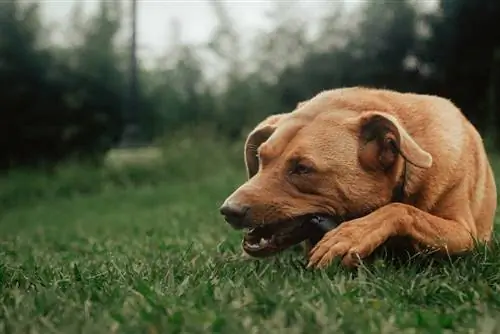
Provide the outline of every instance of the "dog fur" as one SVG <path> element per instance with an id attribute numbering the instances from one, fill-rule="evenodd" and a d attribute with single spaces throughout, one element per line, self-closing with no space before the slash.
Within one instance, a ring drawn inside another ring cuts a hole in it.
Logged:
<path id="1" fill-rule="evenodd" d="M 392 237 L 408 237 L 415 251 L 430 250 L 440 253 L 454 255 L 472 250 L 476 242 L 489 244 L 497 202 L 497 192 L 493 173 L 480 134 L 453 103 L 441 97 L 358 87 L 325 91 L 298 105 L 293 112 L 269 116 L 249 134 L 245 144 L 245 157 L 248 179 L 226 199 L 224 206 L 244 206 L 248 208 L 244 218 L 246 226 L 260 223 L 281 221 L 309 213 L 322 213 L 344 217 L 355 217 L 327 233 L 309 252 L 309 267 L 323 268 L 339 257 L 344 265 L 352 268 Z M 398 187 L 402 190 L 400 202 L 394 202 L 394 195 Z"/>

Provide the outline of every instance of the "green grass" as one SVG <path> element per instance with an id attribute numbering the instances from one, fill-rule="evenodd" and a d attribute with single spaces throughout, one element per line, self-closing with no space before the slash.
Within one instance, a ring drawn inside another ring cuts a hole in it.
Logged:
<path id="1" fill-rule="evenodd" d="M 399 267 L 380 261 L 351 273 L 335 265 L 323 271 L 305 270 L 303 254 L 290 251 L 276 258 L 256 261 L 243 258 L 239 246 L 240 234 L 227 226 L 216 211 L 222 200 L 245 178 L 240 143 L 230 145 L 211 142 L 179 139 L 172 146 L 165 148 L 161 160 L 156 153 L 150 164 L 123 165 L 115 162 L 105 169 L 65 166 L 50 175 L 18 171 L 1 180 L 0 189 L 0 332 L 5 333 L 260 333 L 444 333 L 491 333 L 500 331 L 500 243 L 496 242 L 491 251 L 479 250 L 475 254 L 456 260 Z M 500 172 L 500 159 L 495 162 Z"/>

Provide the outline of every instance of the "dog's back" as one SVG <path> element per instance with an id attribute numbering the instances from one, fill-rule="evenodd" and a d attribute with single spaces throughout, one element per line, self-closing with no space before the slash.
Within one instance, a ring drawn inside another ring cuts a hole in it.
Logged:
<path id="1" fill-rule="evenodd" d="M 425 171 L 410 165 L 408 192 L 414 194 L 415 201 L 413 205 L 425 211 L 446 216 L 446 211 L 451 211 L 453 206 L 468 206 L 476 226 L 468 226 L 474 231 L 479 240 L 486 241 L 490 239 L 497 202 L 497 192 L 493 172 L 481 136 L 472 124 L 468 121 L 455 104 L 445 98 L 429 95 L 396 92 L 388 90 L 354 87 L 331 90 L 320 93 L 316 98 L 328 100 L 328 104 L 334 108 L 354 110 L 359 112 L 372 111 L 379 111 L 394 115 L 421 147 L 432 155 L 433 163 L 431 168 Z M 447 196 L 453 191 L 453 196 Z"/>

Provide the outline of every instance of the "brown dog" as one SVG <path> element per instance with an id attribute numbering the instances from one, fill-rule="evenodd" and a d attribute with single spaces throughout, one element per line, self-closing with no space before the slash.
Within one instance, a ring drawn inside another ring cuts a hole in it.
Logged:
<path id="1" fill-rule="evenodd" d="M 488 243 L 491 237 L 497 201 L 495 180 L 481 137 L 473 126 L 450 101 L 439 97 L 357 87 L 325 91 L 302 103 L 291 113 L 274 115 L 261 122 L 248 136 L 245 146 L 245 160 L 249 179 L 227 198 L 220 211 L 234 228 L 248 228 L 243 244 L 245 252 L 254 256 L 268 256 L 307 239 L 308 235 L 307 222 L 312 215 L 321 214 L 347 220 L 338 227 L 325 234 L 310 252 L 309 266 L 324 267 L 337 257 L 347 266 L 355 266 L 391 238 L 404 237 L 411 240 L 411 246 L 416 250 L 431 249 L 438 252 L 452 255 L 472 250 L 476 241 Z"/>

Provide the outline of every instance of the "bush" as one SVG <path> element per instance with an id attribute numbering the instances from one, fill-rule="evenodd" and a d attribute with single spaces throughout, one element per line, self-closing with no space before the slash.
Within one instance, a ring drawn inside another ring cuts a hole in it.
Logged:
<path id="1" fill-rule="evenodd" d="M 181 183 L 197 182 L 218 173 L 234 173 L 236 169 L 243 176 L 244 171 L 242 147 L 243 143 L 239 142 L 230 143 L 209 133 L 205 133 L 202 137 L 199 132 L 196 137 L 189 133 L 185 134 L 177 133 L 164 139 L 155 147 L 136 149 L 121 149 L 111 151 L 104 165 L 83 164 L 79 162 L 68 162 L 59 165 L 51 171 L 45 171 L 27 168 L 13 170 L 1 177 L 0 198 L 0 209 L 6 210 L 15 206 L 32 204 L 40 200 L 48 200 L 56 198 L 70 198 L 74 196 L 81 196 L 120 189 L 127 189 L 139 187 L 147 187 L 166 186 Z"/>

